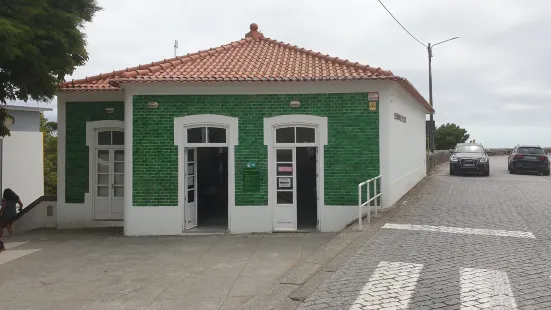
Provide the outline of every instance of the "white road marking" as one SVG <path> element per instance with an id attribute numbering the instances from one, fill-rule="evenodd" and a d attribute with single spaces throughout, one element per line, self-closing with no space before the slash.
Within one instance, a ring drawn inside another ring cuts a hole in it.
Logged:
<path id="1" fill-rule="evenodd" d="M 13 250 L 15 249 L 14 248 L 18 247 L 29 242 L 30 241 L 26 241 L 22 242 L 4 242 L 4 247 L 5 245 L 6 250 L 0 253 L 0 265 L 11 261 L 25 256 L 41 250 L 42 249 Z"/>
<path id="2" fill-rule="evenodd" d="M 33 253 L 42 250 L 40 249 L 30 249 L 26 250 L 7 250 L 1 253 L 0 254 L 0 265 L 8 262 L 22 257 Z"/>
<path id="3" fill-rule="evenodd" d="M 461 297 L 461 309 L 499 309 L 503 310 L 510 309 L 517 309 L 517 307 L 511 287 L 506 273 L 502 271 L 494 270 L 467 268 L 461 268 L 460 273 Z"/>
<path id="4" fill-rule="evenodd" d="M 365 285 L 349 310 L 356 310 L 367 309 L 375 305 L 380 306 L 380 309 L 407 309 L 423 266 L 422 264 L 418 264 L 399 262 L 393 262 L 381 261 Z"/>
<path id="5" fill-rule="evenodd" d="M 427 231 L 435 232 L 452 233 L 461 234 L 478 235 L 501 236 L 506 237 L 527 238 L 531 239 L 535 239 L 535 235 L 531 232 L 519 231 L 497 230 L 488 229 L 468 228 L 453 227 L 441 226 L 419 225 L 407 224 L 399 224 L 387 223 L 381 228 L 394 229 L 404 230 Z"/>
<path id="6" fill-rule="evenodd" d="M 26 242 L 4 242 L 4 245 L 6 249 L 12 249 L 21 245 L 28 243 L 28 241 L 24 241 Z"/>

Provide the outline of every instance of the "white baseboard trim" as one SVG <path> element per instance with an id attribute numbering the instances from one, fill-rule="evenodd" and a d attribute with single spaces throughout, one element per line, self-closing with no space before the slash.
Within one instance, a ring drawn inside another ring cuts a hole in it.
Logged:
<path id="1" fill-rule="evenodd" d="M 341 231 L 351 222 L 358 218 L 358 206 L 346 206 L 324 205 L 322 212 L 322 217 L 320 220 L 320 232 L 337 232 Z M 363 213 L 367 212 L 367 206 L 362 211 Z"/>
<path id="2" fill-rule="evenodd" d="M 233 209 L 230 217 L 231 221 L 230 226 L 230 233 L 234 234 L 249 233 L 271 233 L 273 229 L 272 218 L 272 209 L 268 206 L 260 206 L 237 206 Z"/>
<path id="3" fill-rule="evenodd" d="M 183 220 L 182 209 L 178 206 L 132 206 L 129 210 L 128 214 L 125 214 L 124 226 L 126 236 L 160 236 L 183 235 Z"/>

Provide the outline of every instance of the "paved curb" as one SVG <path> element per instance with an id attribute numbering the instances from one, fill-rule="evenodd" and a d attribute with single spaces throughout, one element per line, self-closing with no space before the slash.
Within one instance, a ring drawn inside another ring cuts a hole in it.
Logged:
<path id="1" fill-rule="evenodd" d="M 408 197 L 416 192 L 432 175 L 441 170 L 444 165 L 440 165 L 434 168 L 432 173 L 424 178 L 393 206 L 377 217 L 372 216 L 372 223 L 364 228 L 363 231 L 358 231 L 357 223 L 353 224 L 345 229 L 313 254 L 292 267 L 280 278 L 272 283 L 269 289 L 242 305 L 230 309 L 232 310 L 243 309 L 256 310 L 260 309 L 271 310 L 289 310 L 298 308 L 314 291 L 333 275 L 336 270 L 346 262 L 365 244 L 378 232 L 380 228 L 395 217 L 402 208 L 406 205 Z"/>

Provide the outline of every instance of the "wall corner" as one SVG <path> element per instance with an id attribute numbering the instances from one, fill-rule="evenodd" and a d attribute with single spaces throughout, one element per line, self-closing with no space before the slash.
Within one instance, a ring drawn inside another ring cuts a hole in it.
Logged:
<path id="1" fill-rule="evenodd" d="M 65 204 L 65 183 L 66 175 L 65 177 L 66 169 L 66 99 L 64 95 L 58 92 L 57 99 L 57 121 L 58 125 L 57 130 L 57 150 L 58 154 L 57 159 L 57 203 L 58 209 L 63 207 Z M 56 221 L 59 222 L 59 212 L 57 212 L 56 217 Z"/>
<path id="2" fill-rule="evenodd" d="M 131 233 L 130 229 L 132 218 L 133 190 L 133 147 L 133 94 L 126 90 L 124 92 L 124 130 L 125 144 L 124 148 L 125 152 L 125 162 L 124 166 L 125 172 L 124 180 L 125 184 L 124 195 L 125 196 L 124 203 L 124 235 L 130 235 Z"/>

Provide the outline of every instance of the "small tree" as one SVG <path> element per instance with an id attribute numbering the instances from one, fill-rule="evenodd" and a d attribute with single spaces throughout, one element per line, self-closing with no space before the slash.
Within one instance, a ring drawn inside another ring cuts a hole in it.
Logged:
<path id="1" fill-rule="evenodd" d="M 50 0 L 9 0 L 0 2 L 0 103 L 6 104 L 7 100 L 21 100 L 26 101 L 30 99 L 41 102 L 51 101 L 55 93 L 58 83 L 63 81 L 66 75 L 72 74 L 75 68 L 84 64 L 88 59 L 86 48 L 85 35 L 83 31 L 84 23 L 91 21 L 95 13 L 100 10 L 95 0 L 72 0 L 68 1 Z M 9 135 L 9 130 L 3 125 L 7 115 L 6 111 L 0 105 L 0 136 Z"/>
<path id="2" fill-rule="evenodd" d="M 448 123 L 439 127 L 438 127 L 435 133 L 435 148 L 439 150 L 446 150 L 454 148 L 458 143 L 463 143 L 469 139 L 469 135 L 466 130 L 452 123 Z"/>
<path id="3" fill-rule="evenodd" d="M 41 112 L 40 119 L 40 129 L 43 134 L 43 143 L 44 151 L 43 149 L 44 163 L 44 195 L 51 195 L 55 196 L 57 193 L 57 122 L 48 122 Z"/>

